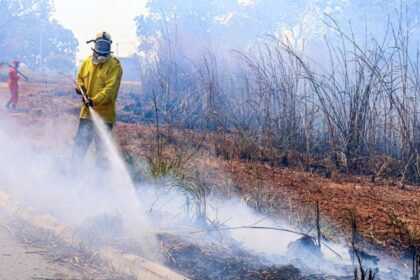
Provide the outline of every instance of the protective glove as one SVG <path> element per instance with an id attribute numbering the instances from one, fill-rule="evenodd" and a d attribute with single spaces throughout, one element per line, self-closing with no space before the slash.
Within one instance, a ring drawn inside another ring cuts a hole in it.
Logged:
<path id="1" fill-rule="evenodd" d="M 84 104 L 88 107 L 93 107 L 93 102 L 91 98 L 87 97 L 86 98 L 85 100 L 83 97 L 83 100 Z"/>
<path id="2" fill-rule="evenodd" d="M 82 93 L 79 87 L 76 87 L 75 90 L 78 95 L 82 95 Z M 81 87 L 84 93 L 85 92 L 86 94 L 86 88 L 83 86 L 81 86 Z"/>

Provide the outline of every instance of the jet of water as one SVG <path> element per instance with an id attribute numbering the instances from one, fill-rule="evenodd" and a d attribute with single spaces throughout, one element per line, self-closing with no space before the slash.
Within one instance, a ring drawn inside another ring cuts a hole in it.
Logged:
<path id="1" fill-rule="evenodd" d="M 150 250 L 157 248 L 155 236 L 151 231 L 151 224 L 148 219 L 144 209 L 142 208 L 134 185 L 125 163 L 117 147 L 112 138 L 112 136 L 105 124 L 97 113 L 91 108 L 89 108 L 91 117 L 100 140 L 104 144 L 106 156 L 110 169 L 103 173 L 111 172 L 110 176 L 106 178 L 108 185 L 111 186 L 111 190 L 115 199 L 115 205 L 121 214 L 124 221 L 125 227 L 129 234 L 131 236 L 141 241 L 141 246 L 150 248 Z"/>

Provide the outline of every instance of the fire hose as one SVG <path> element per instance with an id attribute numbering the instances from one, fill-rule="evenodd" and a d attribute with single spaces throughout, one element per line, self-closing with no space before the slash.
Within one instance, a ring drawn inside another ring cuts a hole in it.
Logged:
<path id="1" fill-rule="evenodd" d="M 91 100 L 87 95 L 84 90 L 83 87 L 79 86 L 73 79 L 73 81 L 78 89 L 79 89 L 80 93 L 80 94 L 82 97 L 83 102 L 86 106 L 91 107 L 93 107 L 92 101 Z"/>
<path id="2" fill-rule="evenodd" d="M 24 78 L 26 82 L 27 81 L 30 79 L 28 77 L 18 70 L 16 70 L 18 74 Z M 7 63 L 3 62 L 2 63 L 1 61 L 0 66 L 6 65 L 11 68 L 12 66 L 13 68 L 13 66 Z"/>
<path id="3" fill-rule="evenodd" d="M 72 78 L 67 74 L 62 72 L 59 72 L 64 75 L 64 77 L 72 81 L 75 85 L 77 90 L 75 91 L 82 96 L 82 100 L 85 105 L 89 107 L 93 107 L 92 101 L 91 100 L 87 95 L 84 89 Z"/>

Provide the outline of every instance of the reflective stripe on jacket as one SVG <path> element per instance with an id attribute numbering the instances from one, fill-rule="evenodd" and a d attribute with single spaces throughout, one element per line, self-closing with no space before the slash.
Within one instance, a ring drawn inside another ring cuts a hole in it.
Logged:
<path id="1" fill-rule="evenodd" d="M 109 123 L 116 123 L 116 101 L 120 85 L 122 74 L 122 69 L 119 60 L 111 55 L 104 63 L 94 65 L 92 61 L 92 56 L 88 57 L 81 65 L 78 75 L 78 85 L 86 88 L 86 94 L 92 99 L 93 105 L 93 109 L 100 115 L 104 122 Z M 80 118 L 85 119 L 89 119 L 91 118 L 87 107 L 83 104 L 81 109 Z"/>

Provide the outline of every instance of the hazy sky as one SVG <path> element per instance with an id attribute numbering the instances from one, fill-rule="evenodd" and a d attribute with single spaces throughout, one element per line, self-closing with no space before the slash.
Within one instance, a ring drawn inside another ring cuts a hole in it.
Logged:
<path id="1" fill-rule="evenodd" d="M 118 51 L 120 56 L 126 56 L 133 53 L 136 49 L 137 45 L 136 29 L 133 19 L 137 16 L 145 12 L 145 4 L 147 0 L 57 0 L 53 0 L 55 9 L 53 16 L 56 20 L 66 28 L 71 29 L 79 42 L 79 53 L 76 55 L 79 60 L 91 54 L 90 45 L 85 44 L 87 40 L 93 39 L 96 33 L 102 31 L 106 31 L 110 33 L 114 42 L 112 51 L 117 52 L 117 42 L 118 44 Z"/>

